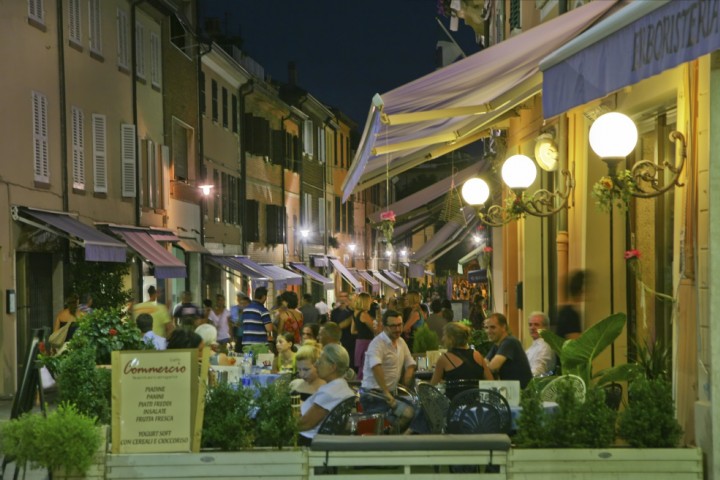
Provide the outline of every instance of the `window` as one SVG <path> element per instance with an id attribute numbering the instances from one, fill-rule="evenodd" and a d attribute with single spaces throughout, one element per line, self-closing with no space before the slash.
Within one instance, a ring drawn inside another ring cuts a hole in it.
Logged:
<path id="1" fill-rule="evenodd" d="M 99 55 L 102 55 L 102 47 L 101 24 L 102 17 L 100 9 L 100 0 L 89 0 L 89 45 L 90 51 Z"/>
<path id="2" fill-rule="evenodd" d="M 121 177 L 122 189 L 122 197 L 136 197 L 136 150 L 137 146 L 135 125 L 131 124 L 121 124 L 121 163 L 122 173 Z"/>
<path id="3" fill-rule="evenodd" d="M 228 123 L 228 92 L 226 88 L 222 86 L 222 122 L 224 128 L 228 128 L 229 124 Z"/>
<path id="4" fill-rule="evenodd" d="M 318 198 L 318 229 L 321 235 L 325 236 L 326 232 L 325 206 L 325 200 L 322 198 Z"/>
<path id="5" fill-rule="evenodd" d="M 214 169 L 213 174 L 214 195 L 213 210 L 213 218 L 215 223 L 219 223 L 221 214 L 220 210 L 222 193 L 220 176 L 220 172 Z"/>
<path id="6" fill-rule="evenodd" d="M 206 87 L 205 74 L 202 70 L 199 75 L 199 91 L 200 113 L 204 115 L 206 112 Z"/>
<path id="7" fill-rule="evenodd" d="M 37 92 L 32 92 L 33 124 L 33 144 L 34 166 L 34 179 L 39 182 L 46 183 L 50 182 L 49 176 L 48 137 L 48 101 L 46 96 Z"/>
<path id="8" fill-rule="evenodd" d="M 284 206 L 267 205 L 266 210 L 266 243 L 274 245 L 286 243 L 285 234 L 285 222 L 286 210 Z"/>
<path id="9" fill-rule="evenodd" d="M 312 195 L 308 193 L 303 193 L 303 203 L 302 207 L 303 209 L 302 220 L 302 224 L 303 228 L 310 228 L 312 221 L 312 206 L 313 200 Z"/>
<path id="10" fill-rule="evenodd" d="M 172 161 L 174 172 L 174 178 L 184 180 L 190 179 L 192 152 L 193 140 L 193 130 L 188 126 L 174 117 L 172 127 Z"/>
<path id="11" fill-rule="evenodd" d="M 145 54 L 144 43 L 145 35 L 144 26 L 140 22 L 136 22 L 135 48 L 136 58 L 136 74 L 139 79 L 145 80 L 146 76 L 145 71 Z"/>
<path id="12" fill-rule="evenodd" d="M 28 0 L 28 15 L 30 19 L 40 23 L 44 25 L 44 0 Z"/>
<path id="13" fill-rule="evenodd" d="M 81 11 L 80 0 L 70 0 L 68 8 L 69 10 L 69 32 L 68 36 L 70 42 L 79 46 L 82 44 L 81 27 Z"/>
<path id="14" fill-rule="evenodd" d="M 238 125 L 238 97 L 234 93 L 231 97 L 231 114 L 232 132 L 237 133 L 239 132 Z"/>
<path id="15" fill-rule="evenodd" d="M 121 9 L 117 9 L 117 31 L 118 53 L 118 67 L 129 70 L 129 58 L 128 35 L 128 13 Z"/>
<path id="16" fill-rule="evenodd" d="M 255 200 L 246 200 L 246 222 L 243 229 L 245 240 L 249 242 L 259 242 L 259 203 Z"/>
<path id="17" fill-rule="evenodd" d="M 92 114 L 93 157 L 94 179 L 94 191 L 100 193 L 107 193 L 107 149 L 106 126 L 106 116 L 99 114 Z"/>
<path id="18" fill-rule="evenodd" d="M 71 126 L 72 148 L 72 177 L 74 189 L 85 190 L 85 169 L 84 146 L 84 116 L 83 112 L 80 108 L 73 106 L 71 109 Z"/>
<path id="19" fill-rule="evenodd" d="M 188 35 L 183 25 L 179 20 L 176 15 L 170 15 L 170 41 L 187 56 L 191 58 L 192 52 L 191 45 L 192 41 L 189 41 Z M 190 7 L 186 6 L 184 7 L 186 10 Z M 186 14 L 189 12 L 181 12 Z"/>
<path id="20" fill-rule="evenodd" d="M 510 0 L 510 9 L 509 24 L 511 32 L 521 31 L 521 0 Z"/>
<path id="21" fill-rule="evenodd" d="M 314 128 L 312 120 L 305 120 L 303 130 L 303 150 L 305 154 L 309 156 L 313 156 L 313 150 Z"/>
<path id="22" fill-rule="evenodd" d="M 159 35 L 155 32 L 150 32 L 150 39 L 151 83 L 153 87 L 160 89 L 161 87 L 162 72 L 161 53 L 161 44 Z"/>
<path id="23" fill-rule="evenodd" d="M 229 175 L 223 172 L 221 175 L 222 201 L 222 221 L 227 224 L 230 220 L 229 214 L 230 210 L 229 179 L 228 180 Z"/>
<path id="24" fill-rule="evenodd" d="M 211 108 L 212 120 L 217 123 L 218 120 L 218 85 L 216 80 L 212 79 L 211 82 Z"/>
<path id="25" fill-rule="evenodd" d="M 325 163 L 326 159 L 327 148 L 326 141 L 326 132 L 325 128 L 320 128 L 318 132 L 318 161 L 321 163 Z"/>

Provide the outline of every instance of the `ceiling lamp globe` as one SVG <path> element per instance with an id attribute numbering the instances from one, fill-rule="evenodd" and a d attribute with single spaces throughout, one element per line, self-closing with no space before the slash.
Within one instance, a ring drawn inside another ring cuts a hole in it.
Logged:
<path id="1" fill-rule="evenodd" d="M 483 205 L 487 200 L 490 194 L 489 187 L 485 181 L 479 178 L 471 178 L 464 183 L 461 192 L 463 198 L 468 205 Z"/>
<path id="2" fill-rule="evenodd" d="M 615 112 L 610 112 L 603 115 L 596 119 L 590 128 L 589 135 L 589 142 L 592 149 L 600 158 L 623 158 L 633 151 L 637 143 L 638 137 L 638 133 L 637 128 L 632 120 L 627 116 L 621 113 Z"/>
<path id="3" fill-rule="evenodd" d="M 537 168 L 533 160 L 525 155 L 513 155 L 506 160 L 502 166 L 501 173 L 503 180 L 510 189 L 517 190 L 524 190 L 530 187 L 535 180 L 537 175 Z"/>

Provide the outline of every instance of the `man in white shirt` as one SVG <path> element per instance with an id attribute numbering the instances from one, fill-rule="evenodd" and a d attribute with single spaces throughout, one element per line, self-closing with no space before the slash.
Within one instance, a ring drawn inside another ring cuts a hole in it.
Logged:
<path id="1" fill-rule="evenodd" d="M 315 304 L 315 308 L 318 310 L 319 316 L 319 323 L 322 324 L 329 319 L 328 315 L 330 310 L 328 305 L 325 300 L 325 298 L 321 298 L 321 300 Z"/>
<path id="2" fill-rule="evenodd" d="M 152 345 L 157 350 L 166 350 L 167 346 L 167 341 L 165 338 L 154 333 L 152 329 L 153 325 L 153 318 L 150 314 L 142 313 L 136 317 L 136 325 L 143 335 L 143 342 L 148 345 Z"/>
<path id="3" fill-rule="evenodd" d="M 208 318 L 211 323 L 217 328 L 217 340 L 218 344 L 223 345 L 229 343 L 231 340 L 230 323 L 230 311 L 226 308 L 225 297 L 221 294 L 216 295 L 216 302 L 214 307 L 210 312 Z"/>
<path id="4" fill-rule="evenodd" d="M 530 334 L 534 341 L 526 351 L 527 356 L 533 377 L 543 376 L 554 371 L 556 364 L 556 354 L 540 335 L 541 330 L 548 329 L 549 325 L 549 320 L 546 314 L 542 312 L 537 311 L 530 314 L 528 322 Z"/>
<path id="5" fill-rule="evenodd" d="M 412 408 L 404 402 L 399 402 L 394 395 L 400 383 L 410 387 L 414 379 L 416 364 L 404 340 L 401 336 L 403 324 L 401 314 L 393 310 L 387 310 L 383 316 L 383 332 L 375 337 L 370 344 L 365 355 L 365 360 L 360 400 L 364 412 L 371 413 L 389 413 L 389 419 L 399 431 L 403 431 L 412 419 L 414 413 Z"/>

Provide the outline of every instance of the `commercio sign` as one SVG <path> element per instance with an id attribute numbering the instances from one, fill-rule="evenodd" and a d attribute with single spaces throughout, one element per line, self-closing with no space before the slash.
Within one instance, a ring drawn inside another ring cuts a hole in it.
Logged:
<path id="1" fill-rule="evenodd" d="M 542 61 L 541 66 L 543 72 L 543 105 L 545 118 L 559 114 L 571 108 L 602 96 L 714 51 L 720 49 L 720 0 L 693 0 L 671 1 L 627 24 L 627 16 L 643 8 L 649 9 L 662 2 L 653 1 L 632 3 L 593 27 L 562 49 Z M 598 40 L 578 50 L 579 45 L 590 43 L 594 37 Z"/>

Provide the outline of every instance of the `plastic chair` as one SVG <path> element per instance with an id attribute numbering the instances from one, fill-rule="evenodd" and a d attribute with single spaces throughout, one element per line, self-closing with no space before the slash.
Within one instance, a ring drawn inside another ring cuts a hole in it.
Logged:
<path id="1" fill-rule="evenodd" d="M 450 403 L 447 420 L 446 433 L 464 434 L 485 433 L 500 433 L 509 434 L 511 430 L 511 411 L 507 400 L 495 390 L 477 389 L 467 390 L 455 396 Z"/>
<path id="2" fill-rule="evenodd" d="M 430 433 L 442 433 L 445 429 L 450 402 L 448 398 L 434 386 L 428 383 L 422 383 L 417 386 L 417 392 L 423 412 L 430 428 Z"/>
<path id="3" fill-rule="evenodd" d="M 353 396 L 342 401 L 331 410 L 323 421 L 318 431 L 319 434 L 340 435 L 350 435 L 354 433 L 352 430 L 351 415 L 356 408 L 357 402 L 357 397 Z"/>
<path id="4" fill-rule="evenodd" d="M 580 403 L 584 403 L 585 400 L 586 388 L 584 381 L 578 376 L 570 374 L 563 375 L 549 382 L 542 390 L 540 394 L 542 401 L 548 401 L 555 402 L 557 399 L 558 391 L 558 387 L 564 383 L 570 383 L 575 393 L 576 398 Z"/>

